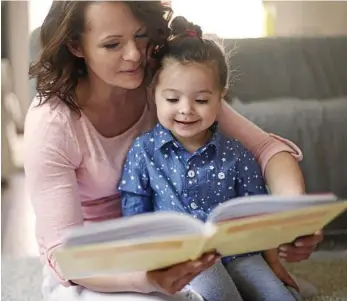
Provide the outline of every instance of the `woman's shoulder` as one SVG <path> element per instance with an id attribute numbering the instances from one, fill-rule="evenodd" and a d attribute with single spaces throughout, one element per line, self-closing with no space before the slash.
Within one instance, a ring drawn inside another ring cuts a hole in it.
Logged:
<path id="1" fill-rule="evenodd" d="M 42 162 L 58 162 L 64 157 L 71 165 L 78 166 L 81 160 L 81 155 L 80 148 L 75 129 L 74 119 L 76 119 L 69 108 L 64 103 L 58 99 L 54 99 L 40 104 L 39 100 L 36 97 L 32 102 L 26 116 L 24 134 L 25 160 L 25 165 L 36 164 L 39 157 Z"/>
<path id="2" fill-rule="evenodd" d="M 24 134 L 27 141 L 35 140 L 35 141 L 38 146 L 38 140 L 42 140 L 41 143 L 50 142 L 54 143 L 59 142 L 59 144 L 65 143 L 67 144 L 76 143 L 76 138 L 74 133 L 75 124 L 78 119 L 77 114 L 73 113 L 66 104 L 63 103 L 60 99 L 56 98 L 42 103 L 36 96 L 32 102 L 28 110 L 26 117 Z"/>
<path id="3" fill-rule="evenodd" d="M 30 121 L 34 123 L 38 123 L 42 124 L 49 123 L 52 119 L 56 120 L 58 124 L 61 123 L 66 125 L 66 123 L 71 122 L 76 118 L 74 113 L 70 110 L 68 106 L 57 97 L 46 100 L 40 101 L 39 97 L 35 97 L 32 101 L 28 110 L 26 118 L 26 122 Z"/>

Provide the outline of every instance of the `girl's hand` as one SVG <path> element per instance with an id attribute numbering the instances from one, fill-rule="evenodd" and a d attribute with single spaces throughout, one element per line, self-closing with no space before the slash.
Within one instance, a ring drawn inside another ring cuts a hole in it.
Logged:
<path id="1" fill-rule="evenodd" d="M 212 266 L 220 257 L 220 256 L 214 253 L 209 253 L 204 255 L 197 260 L 193 261 L 189 261 L 172 266 L 168 268 L 148 272 L 147 276 L 151 284 L 159 290 L 160 292 L 168 294 L 174 294 L 180 291 L 193 279 L 200 273 L 205 270 Z"/>

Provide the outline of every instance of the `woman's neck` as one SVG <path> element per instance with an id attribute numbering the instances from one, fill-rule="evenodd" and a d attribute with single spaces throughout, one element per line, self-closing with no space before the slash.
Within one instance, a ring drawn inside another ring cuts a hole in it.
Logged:
<path id="1" fill-rule="evenodd" d="M 79 104 L 82 108 L 86 107 L 91 108 L 103 108 L 118 107 L 123 105 L 127 98 L 129 93 L 132 93 L 133 91 L 117 87 L 113 87 L 107 84 L 99 79 L 93 78 L 87 78 L 80 81 L 77 88 L 77 99 L 79 100 Z"/>

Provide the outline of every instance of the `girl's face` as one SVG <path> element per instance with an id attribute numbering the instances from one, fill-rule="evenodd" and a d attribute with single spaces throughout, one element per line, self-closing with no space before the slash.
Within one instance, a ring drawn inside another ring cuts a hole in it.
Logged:
<path id="1" fill-rule="evenodd" d="M 163 62 L 165 63 L 159 75 L 155 91 L 155 98 L 159 122 L 168 129 L 180 140 L 196 138 L 207 131 L 211 125 L 215 122 L 221 105 L 221 98 L 224 96 L 219 84 L 215 68 L 208 64 L 198 63 L 193 63 L 183 64 L 173 60 Z"/>
<path id="2" fill-rule="evenodd" d="M 81 41 L 81 45 L 76 49 L 72 50 L 74 55 L 84 58 L 88 69 L 89 76 L 97 78 L 112 86 L 128 89 L 133 89 L 140 86 L 144 77 L 144 68 L 146 64 L 146 51 L 149 40 L 145 26 L 138 21 L 125 3 L 114 1 L 110 2 L 106 1 L 88 5 L 85 10 L 85 29 Z"/>

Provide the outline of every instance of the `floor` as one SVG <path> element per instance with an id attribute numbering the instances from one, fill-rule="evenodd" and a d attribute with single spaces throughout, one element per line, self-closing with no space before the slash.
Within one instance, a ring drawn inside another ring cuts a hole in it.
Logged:
<path id="1" fill-rule="evenodd" d="M 38 251 L 35 238 L 35 216 L 27 193 L 25 187 L 25 180 L 24 173 L 21 171 L 13 176 L 8 183 L 8 187 L 4 189 L 2 187 L 1 196 L 1 251 L 2 255 L 7 256 L 19 257 L 38 256 Z"/>

